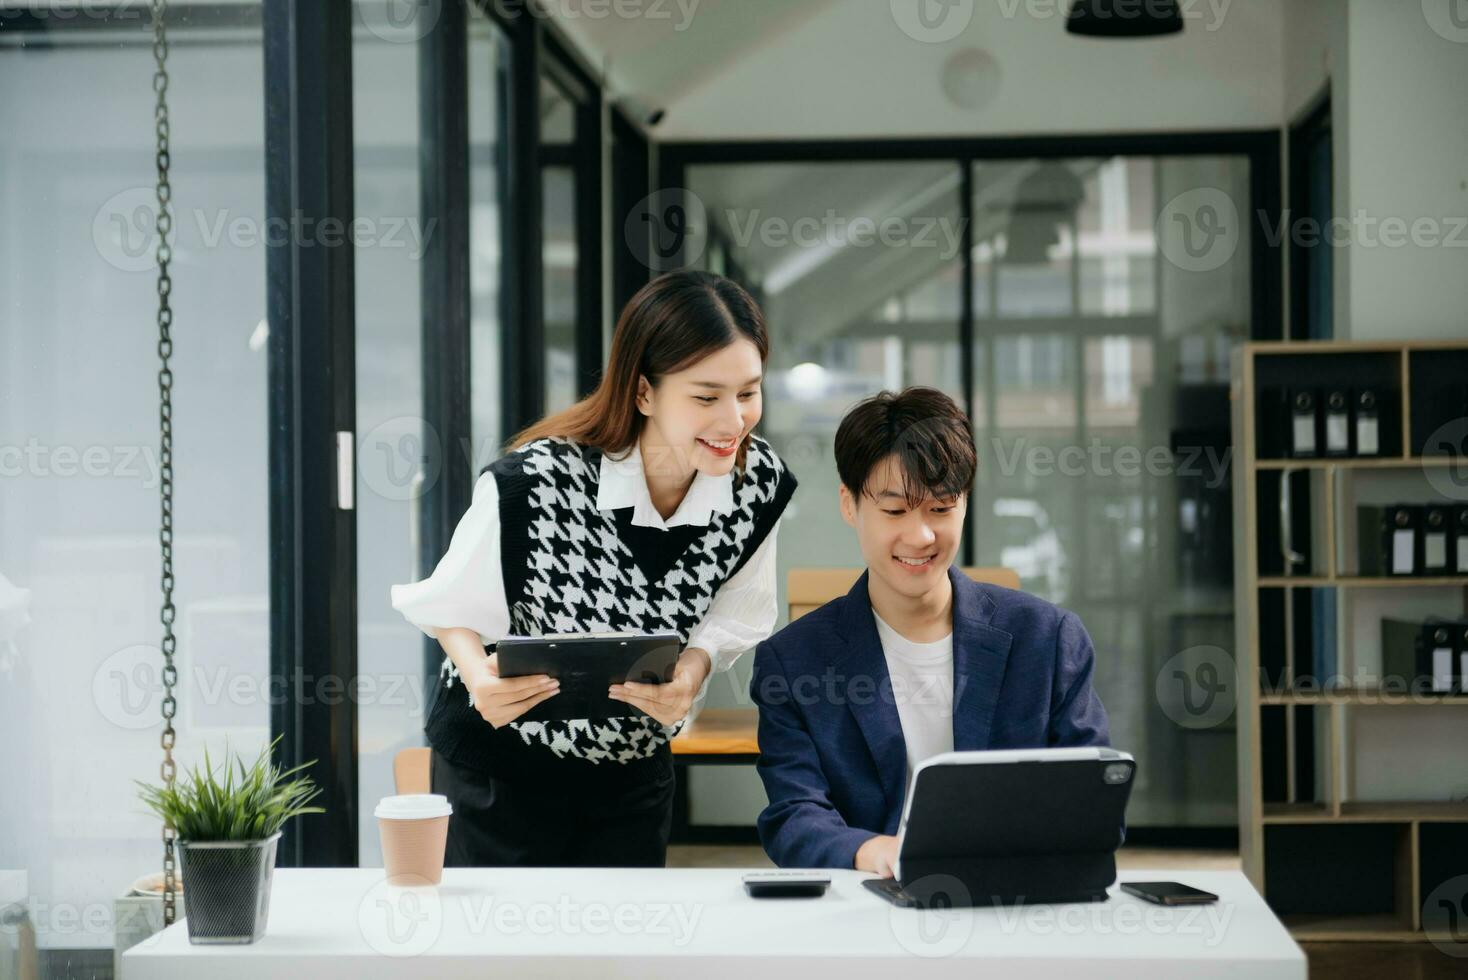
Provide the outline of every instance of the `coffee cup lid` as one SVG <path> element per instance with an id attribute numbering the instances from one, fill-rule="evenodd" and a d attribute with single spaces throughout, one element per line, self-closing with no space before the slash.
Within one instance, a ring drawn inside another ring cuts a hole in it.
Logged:
<path id="1" fill-rule="evenodd" d="M 393 819 L 426 819 L 447 816 L 452 813 L 452 808 L 444 794 L 405 794 L 383 797 L 374 810 L 374 817 Z"/>

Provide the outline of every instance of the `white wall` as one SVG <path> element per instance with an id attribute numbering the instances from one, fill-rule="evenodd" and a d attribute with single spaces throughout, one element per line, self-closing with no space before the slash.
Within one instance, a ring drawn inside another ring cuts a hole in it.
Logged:
<path id="1" fill-rule="evenodd" d="M 1468 337 L 1468 147 L 1468 28 L 1453 29 L 1448 0 L 1293 0 L 1285 6 L 1282 122 L 1294 121 L 1328 85 L 1332 100 L 1335 216 L 1351 221 L 1349 233 L 1335 255 L 1336 337 L 1342 339 Z M 1397 239 L 1381 230 L 1382 221 L 1400 222 L 1407 231 Z M 1410 233 L 1416 221 L 1422 234 Z"/>
<path id="2" fill-rule="evenodd" d="M 1445 19 L 1449 0 L 1349 0 L 1348 129 L 1335 151 L 1349 160 L 1349 183 L 1344 200 L 1337 198 L 1340 216 L 1363 214 L 1371 220 L 1429 221 L 1456 237 L 1456 245 L 1411 243 L 1392 248 L 1383 236 L 1368 228 L 1349 249 L 1349 319 L 1337 335 L 1353 338 L 1468 338 L 1468 229 L 1461 226 L 1468 214 L 1468 27 L 1451 40 L 1434 31 L 1423 8 L 1441 7 Z"/>

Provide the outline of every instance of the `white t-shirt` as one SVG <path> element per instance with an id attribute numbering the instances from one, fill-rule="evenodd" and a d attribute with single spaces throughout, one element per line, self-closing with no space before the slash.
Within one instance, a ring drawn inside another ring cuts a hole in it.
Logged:
<path id="1" fill-rule="evenodd" d="M 952 719 L 953 684 L 953 641 L 951 633 L 938 641 L 921 643 L 908 640 L 876 614 L 874 609 L 873 613 L 893 686 L 893 692 L 906 748 L 907 764 L 906 783 L 919 763 L 934 755 L 954 750 Z"/>

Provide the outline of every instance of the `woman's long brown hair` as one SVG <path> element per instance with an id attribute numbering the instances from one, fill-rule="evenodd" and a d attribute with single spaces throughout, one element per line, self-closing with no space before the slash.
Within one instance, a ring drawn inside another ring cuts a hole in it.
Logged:
<path id="1" fill-rule="evenodd" d="M 617 458 L 637 444 L 644 420 L 636 405 L 640 376 L 656 387 L 662 376 L 682 370 L 742 338 L 754 342 L 763 364 L 767 359 L 769 346 L 764 316 L 746 289 L 724 276 L 696 270 L 680 270 L 657 277 L 637 292 L 622 311 L 613 336 L 608 364 L 596 389 L 579 402 L 524 429 L 508 443 L 511 450 L 541 438 L 565 437 Z M 737 466 L 743 469 L 748 436 L 739 447 Z"/>

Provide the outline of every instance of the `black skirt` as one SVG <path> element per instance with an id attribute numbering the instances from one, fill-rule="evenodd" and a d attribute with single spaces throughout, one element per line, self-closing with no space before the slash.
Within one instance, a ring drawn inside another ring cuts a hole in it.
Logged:
<path id="1" fill-rule="evenodd" d="M 665 744 L 657 756 L 631 768 L 605 762 L 596 768 L 611 767 L 603 778 L 585 779 L 580 766 L 567 766 L 564 779 L 555 778 L 558 766 L 550 762 L 533 780 L 509 778 L 453 762 L 434 749 L 431 755 L 431 791 L 447 796 L 451 806 L 445 866 L 664 867 L 671 826 L 675 779 L 670 750 Z"/>

